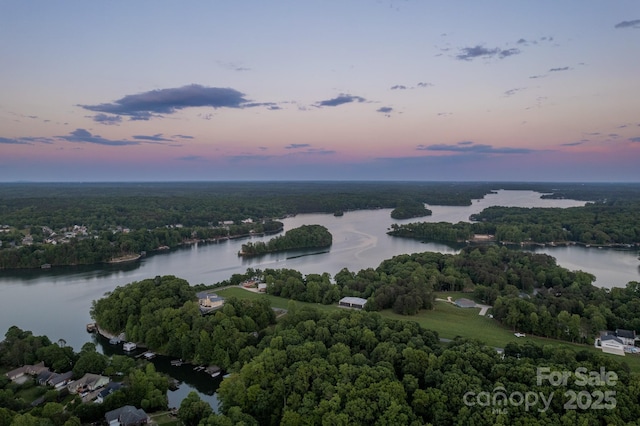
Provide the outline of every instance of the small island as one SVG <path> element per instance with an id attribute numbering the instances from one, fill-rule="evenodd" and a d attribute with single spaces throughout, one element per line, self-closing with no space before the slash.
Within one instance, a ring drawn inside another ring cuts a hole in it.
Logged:
<path id="1" fill-rule="evenodd" d="M 332 242 L 332 235 L 327 228 L 321 225 L 303 225 L 299 227 L 289 230 L 283 235 L 274 238 L 265 243 L 261 241 L 253 243 L 251 242 L 244 244 L 238 254 L 240 256 L 253 256 L 277 252 L 300 249 L 317 248 L 325 248 L 331 246 Z"/>
<path id="2" fill-rule="evenodd" d="M 407 219 L 419 217 L 430 216 L 433 212 L 425 207 L 424 203 L 418 201 L 408 200 L 404 200 L 398 204 L 396 208 L 392 210 L 391 214 L 391 218 L 396 219 Z"/>

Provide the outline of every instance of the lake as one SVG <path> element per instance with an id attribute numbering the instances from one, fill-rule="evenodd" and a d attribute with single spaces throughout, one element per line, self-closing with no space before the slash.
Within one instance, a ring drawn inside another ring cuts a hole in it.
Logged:
<path id="1" fill-rule="evenodd" d="M 228 279 L 233 273 L 244 273 L 246 269 L 289 268 L 298 270 L 304 274 L 329 272 L 332 276 L 343 268 L 356 271 L 370 267 L 375 268 L 384 260 L 400 254 L 427 251 L 446 253 L 457 253 L 458 249 L 444 244 L 430 243 L 388 236 L 386 232 L 392 223 L 406 223 L 415 221 L 450 222 L 468 221 L 469 216 L 491 206 L 538 207 L 569 207 L 585 205 L 582 201 L 541 199 L 540 194 L 530 191 L 510 191 L 500 190 L 479 200 L 474 200 L 470 206 L 427 206 L 433 213 L 430 217 L 405 220 L 392 220 L 389 209 L 344 212 L 344 216 L 336 217 L 331 214 L 306 214 L 283 219 L 285 231 L 305 224 L 319 224 L 327 227 L 333 236 L 333 245 L 327 253 L 311 254 L 307 251 L 272 254 L 263 257 L 246 259 L 237 256 L 243 242 L 267 240 L 274 236 L 232 240 L 216 243 L 198 244 L 148 256 L 135 263 L 127 264 L 55 268 L 48 270 L 0 271 L 0 332 L 4 333 L 12 324 L 38 335 L 47 335 L 53 342 L 62 338 L 77 351 L 93 337 L 85 332 L 85 325 L 91 321 L 89 313 L 91 302 L 118 286 L 160 275 L 174 275 L 187 280 L 192 284 L 212 284 Z M 582 270 L 596 276 L 595 285 L 605 287 L 624 287 L 628 281 L 640 281 L 637 252 L 569 246 L 565 247 L 541 247 L 530 249 L 556 257 L 558 264 L 572 270 Z M 187 381 L 182 391 L 186 397 Z"/>

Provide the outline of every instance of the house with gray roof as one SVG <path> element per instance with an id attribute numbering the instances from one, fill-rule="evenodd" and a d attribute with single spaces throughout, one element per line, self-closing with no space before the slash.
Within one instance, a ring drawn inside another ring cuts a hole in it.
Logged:
<path id="1" fill-rule="evenodd" d="M 117 409 L 110 411 L 105 414 L 105 419 L 110 426 L 134 426 L 148 423 L 149 418 L 145 411 L 130 405 L 126 405 Z"/>
<path id="2" fill-rule="evenodd" d="M 476 307 L 476 302 L 466 298 L 459 298 L 453 303 L 457 306 L 463 308 L 472 308 Z"/>

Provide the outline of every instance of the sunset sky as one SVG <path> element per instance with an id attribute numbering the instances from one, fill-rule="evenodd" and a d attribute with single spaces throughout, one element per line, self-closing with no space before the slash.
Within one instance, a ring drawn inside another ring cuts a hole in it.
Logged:
<path id="1" fill-rule="evenodd" d="M 640 0 L 436 1 L 157 1 L 6 1 L 0 2 L 0 181 L 315 180 L 419 180 L 640 181 Z"/>

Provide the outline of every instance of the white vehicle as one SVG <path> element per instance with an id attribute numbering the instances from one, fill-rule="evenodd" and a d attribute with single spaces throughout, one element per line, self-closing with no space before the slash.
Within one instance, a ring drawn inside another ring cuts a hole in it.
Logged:
<path id="1" fill-rule="evenodd" d="M 522 337 L 526 337 L 526 334 L 522 333 L 514 333 L 515 336 L 519 338 Z"/>

